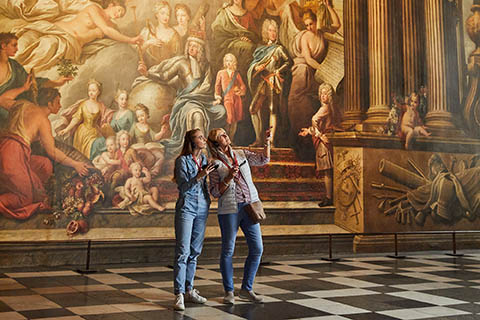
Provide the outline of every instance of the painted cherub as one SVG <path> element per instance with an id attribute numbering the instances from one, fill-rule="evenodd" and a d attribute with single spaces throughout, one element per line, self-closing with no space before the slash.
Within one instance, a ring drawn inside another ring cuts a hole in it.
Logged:
<path id="1" fill-rule="evenodd" d="M 125 130 L 120 130 L 116 135 L 116 143 L 117 147 L 116 154 L 115 158 L 119 160 L 120 164 L 116 168 L 116 169 L 111 176 L 111 180 L 110 191 L 112 196 L 115 188 L 121 185 L 125 182 L 129 175 L 129 166 L 134 162 L 139 162 L 140 160 L 136 151 L 130 147 L 131 143 L 131 138 L 129 133 Z"/>
<path id="2" fill-rule="evenodd" d="M 432 134 L 427 131 L 425 126 L 423 124 L 417 109 L 420 103 L 420 99 L 419 95 L 415 92 L 413 92 L 408 99 L 408 101 L 404 108 L 404 110 L 401 121 L 400 126 L 401 135 L 405 137 L 405 148 L 410 149 L 414 138 L 420 135 L 425 136 L 429 136 Z"/>
<path id="3" fill-rule="evenodd" d="M 102 174 L 106 181 L 111 181 L 112 176 L 115 171 L 118 170 L 121 163 L 120 157 L 117 151 L 117 144 L 115 136 L 109 136 L 106 140 L 106 146 L 107 150 L 93 160 L 93 164 L 96 168 L 100 170 Z"/>
<path id="4" fill-rule="evenodd" d="M 166 208 L 158 204 L 158 189 L 154 186 L 148 187 L 151 181 L 151 175 L 148 169 L 142 166 L 140 162 L 133 162 L 130 166 L 130 172 L 133 177 L 128 178 L 123 188 L 123 192 L 119 192 L 124 199 L 118 206 L 125 209 L 127 206 L 132 215 L 142 214 L 150 214 L 152 208 L 163 212 Z M 142 178 L 142 172 L 144 175 Z"/>

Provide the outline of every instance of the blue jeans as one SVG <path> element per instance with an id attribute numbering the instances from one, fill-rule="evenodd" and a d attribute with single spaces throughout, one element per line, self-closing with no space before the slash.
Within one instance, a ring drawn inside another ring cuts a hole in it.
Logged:
<path id="1" fill-rule="evenodd" d="M 242 230 L 246 239 L 248 247 L 248 255 L 244 267 L 244 273 L 242 283 L 242 289 L 250 291 L 252 290 L 255 277 L 260 263 L 263 250 L 263 245 L 260 224 L 254 224 L 244 209 L 245 203 L 240 203 L 236 214 L 219 214 L 218 219 L 221 231 L 222 243 L 222 250 L 220 258 L 220 267 L 222 275 L 224 288 L 225 292 L 234 291 L 233 274 L 233 267 L 232 260 L 234 252 L 237 233 L 239 226 Z"/>
<path id="2" fill-rule="evenodd" d="M 197 259 L 201 252 L 203 245 L 205 231 L 208 214 L 209 205 L 204 197 L 199 196 L 197 206 L 184 206 L 176 212 L 175 219 L 175 228 L 176 242 L 174 268 L 174 294 L 184 293 L 193 289 L 193 285 L 197 263 Z"/>

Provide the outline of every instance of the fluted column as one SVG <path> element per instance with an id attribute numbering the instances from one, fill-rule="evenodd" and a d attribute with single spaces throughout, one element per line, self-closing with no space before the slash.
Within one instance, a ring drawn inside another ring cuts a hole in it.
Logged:
<path id="1" fill-rule="evenodd" d="M 444 8 L 443 4 L 444 0 L 425 0 L 426 43 L 426 48 L 428 103 L 428 112 L 425 120 L 427 126 L 434 135 L 449 135 L 454 128 L 452 121 L 452 116 L 449 105 L 447 79 L 448 75 L 447 70 L 447 54 L 445 38 L 444 21 Z"/>
<path id="2" fill-rule="evenodd" d="M 369 131 L 376 131 L 381 130 L 386 123 L 389 111 L 392 78 L 391 69 L 391 64 L 394 63 L 390 57 L 391 47 L 392 43 L 388 40 L 391 32 L 390 14 L 390 0 L 368 0 L 368 20 L 369 26 L 368 35 L 369 39 L 368 43 L 369 55 L 369 73 L 370 79 L 369 83 L 370 99 L 370 106 L 367 112 L 367 119 L 364 123 L 364 130 Z"/>
<path id="3" fill-rule="evenodd" d="M 403 40 L 403 64 L 404 92 L 406 96 L 414 91 L 418 91 L 421 85 L 426 85 L 423 82 L 423 71 L 421 62 L 424 61 L 424 57 L 420 38 L 423 33 L 420 22 L 420 13 L 423 13 L 423 6 L 421 1 L 415 0 L 402 0 Z"/>
<path id="4" fill-rule="evenodd" d="M 368 105 L 368 82 L 364 80 L 368 78 L 368 66 L 365 62 L 368 54 L 366 44 L 368 40 L 367 9 L 367 0 L 344 0 L 344 10 L 343 19 L 345 34 L 345 44 L 344 48 L 345 52 L 345 99 L 343 120 L 342 124 L 344 128 L 349 128 L 356 124 L 361 123 Z"/>

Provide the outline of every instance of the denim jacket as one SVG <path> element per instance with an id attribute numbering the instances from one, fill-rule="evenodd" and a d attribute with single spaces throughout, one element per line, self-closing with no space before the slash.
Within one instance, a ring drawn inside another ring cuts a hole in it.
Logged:
<path id="1" fill-rule="evenodd" d="M 209 205 L 211 201 L 208 190 L 207 181 L 206 176 L 199 181 L 195 178 L 197 175 L 199 170 L 191 154 L 177 157 L 175 164 L 175 171 L 176 181 L 179 192 L 179 196 L 176 205 L 176 210 L 180 210 L 185 206 L 189 209 L 195 211 L 199 200 L 199 196 L 203 196 Z M 202 154 L 201 157 L 201 167 L 208 163 L 206 156 Z"/>

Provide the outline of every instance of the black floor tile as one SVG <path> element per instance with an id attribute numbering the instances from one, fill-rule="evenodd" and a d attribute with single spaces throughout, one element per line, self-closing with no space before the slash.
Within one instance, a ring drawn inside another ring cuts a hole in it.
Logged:
<path id="1" fill-rule="evenodd" d="M 391 309 L 400 309 L 419 308 L 429 307 L 436 306 L 431 304 L 413 300 L 400 298 L 395 298 L 397 299 L 393 299 L 388 303 L 394 307 L 394 308 Z"/>
<path id="2" fill-rule="evenodd" d="M 355 276 L 354 279 L 385 285 L 397 285 L 414 284 L 426 282 L 425 280 L 406 276 L 397 274 L 393 274 L 387 273 L 389 274 L 384 274 L 364 276 Z"/>
<path id="3" fill-rule="evenodd" d="M 467 287 L 462 288 L 440 289 L 428 291 L 422 291 L 422 292 L 454 299 L 462 300 L 468 302 L 480 302 L 480 289 L 471 288 Z"/>
<path id="4" fill-rule="evenodd" d="M 26 288 L 25 289 L 21 289 L 5 290 L 0 290 L 0 296 L 21 296 L 31 295 L 35 295 L 39 294 L 30 289 Z"/>
<path id="5" fill-rule="evenodd" d="M 84 293 L 72 293 L 50 294 L 43 294 L 43 296 L 61 306 L 65 308 L 68 307 L 91 306 L 92 305 L 101 305 L 105 303 L 103 301 L 95 297 L 90 296 Z"/>
<path id="6" fill-rule="evenodd" d="M 398 318 L 395 318 L 388 316 L 376 313 L 361 313 L 363 314 L 346 315 L 342 315 L 342 317 L 349 319 L 356 320 L 398 320 Z"/>
<path id="7" fill-rule="evenodd" d="M 34 310 L 24 311 L 18 312 L 27 318 L 28 319 L 35 319 L 48 318 L 61 317 L 70 316 L 74 316 L 75 314 L 66 309 L 46 309 L 42 310 Z"/>
<path id="8" fill-rule="evenodd" d="M 6 312 L 15 311 L 12 309 L 6 304 L 4 302 L 0 301 L 0 312 Z"/>
<path id="9" fill-rule="evenodd" d="M 468 303 L 464 303 L 466 304 L 457 304 L 449 307 L 459 310 L 465 311 L 468 312 L 475 314 L 479 314 L 479 320 L 480 318 L 480 304 Z"/>
<path id="10" fill-rule="evenodd" d="M 31 288 L 36 288 L 55 287 L 63 286 L 66 284 L 57 280 L 57 277 L 35 277 L 33 278 L 16 278 L 15 280 L 26 287 Z"/>
<path id="11" fill-rule="evenodd" d="M 90 315 L 82 315 L 82 319 L 83 318 L 87 320 L 137 320 L 139 319 L 133 316 L 128 313 L 114 313 L 112 314 Z"/>
<path id="12" fill-rule="evenodd" d="M 126 284 L 120 284 L 108 285 L 111 287 L 120 290 L 139 289 L 141 289 L 148 288 L 146 289 L 153 288 L 151 285 L 149 285 L 142 283 L 130 283 Z M 149 280 L 148 282 L 150 282 Z"/>
<path id="13" fill-rule="evenodd" d="M 464 270 L 458 270 L 454 271 L 446 271 L 430 272 L 430 275 L 431 274 L 444 277 L 453 278 L 461 280 L 469 281 L 470 280 L 479 280 L 480 278 L 480 273 L 476 272 L 472 272 Z"/>
<path id="14" fill-rule="evenodd" d="M 171 270 L 167 272 L 157 272 L 135 273 L 125 273 L 119 274 L 130 279 L 140 282 L 151 282 L 168 281 L 172 281 L 173 278 Z"/>
<path id="15" fill-rule="evenodd" d="M 391 305 L 402 298 L 398 298 L 381 294 L 369 294 L 371 295 L 354 296 L 342 297 L 338 297 L 328 298 L 328 300 L 359 308 L 367 310 L 374 312 L 379 311 L 391 310 L 395 308 Z"/>
<path id="16" fill-rule="evenodd" d="M 283 302 L 271 302 L 273 303 L 259 304 L 242 304 L 229 307 L 230 306 L 215 307 L 221 310 L 247 319 L 277 320 L 294 319 L 312 317 L 316 316 L 317 317 L 329 314 L 321 311 L 301 306 L 293 303 Z"/>
<path id="17" fill-rule="evenodd" d="M 97 292 L 86 292 L 87 296 L 97 300 L 101 301 L 105 304 L 121 304 L 138 303 L 146 301 L 140 298 L 121 291 L 99 291 Z"/>
<path id="18" fill-rule="evenodd" d="M 298 300 L 303 299 L 310 299 L 313 297 L 306 295 L 300 293 L 292 292 L 293 293 L 277 294 L 270 294 L 267 296 L 284 301 Z"/>
<path id="19" fill-rule="evenodd" d="M 271 286 L 283 289 L 296 292 L 314 291 L 321 290 L 330 290 L 350 288 L 350 287 L 330 282 L 326 281 L 322 281 L 321 279 L 310 279 L 306 280 L 291 280 L 287 281 L 269 282 L 265 284 Z"/>
<path id="20" fill-rule="evenodd" d="M 145 320 L 194 320 L 181 312 L 177 312 L 172 310 L 162 310 L 158 311 L 152 311 L 136 312 L 132 312 L 128 314 L 138 319 Z"/>
<path id="21" fill-rule="evenodd" d="M 72 286 L 93 285 L 102 285 L 104 284 L 100 282 L 86 276 L 80 275 L 76 276 L 66 276 L 56 277 L 56 280 L 61 283 L 65 285 Z"/>
<path id="22" fill-rule="evenodd" d="M 339 263 L 332 262 L 330 263 L 306 264 L 296 265 L 297 267 L 301 267 L 301 268 L 319 272 L 330 272 L 349 271 L 356 270 L 360 269 L 360 268 L 343 264 Z"/>

